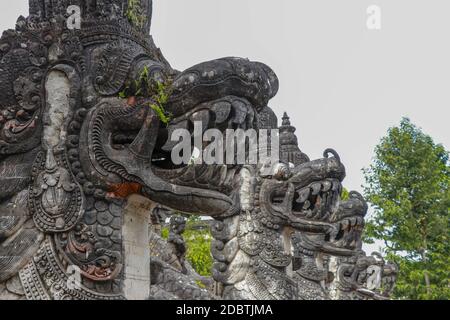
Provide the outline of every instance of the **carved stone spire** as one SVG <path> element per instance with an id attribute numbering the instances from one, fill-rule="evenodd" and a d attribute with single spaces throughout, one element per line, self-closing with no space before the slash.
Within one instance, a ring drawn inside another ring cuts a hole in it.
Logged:
<path id="1" fill-rule="evenodd" d="M 74 5 L 80 6 L 81 11 L 82 21 L 83 25 L 96 20 L 104 21 L 102 20 L 116 21 L 120 20 L 129 21 L 135 29 L 148 34 L 150 30 L 152 11 L 152 0 L 29 0 L 30 16 L 37 21 L 48 21 L 52 19 L 64 18 L 68 16 L 67 10 L 69 6 Z"/>
<path id="2" fill-rule="evenodd" d="M 282 126 L 279 127 L 280 139 L 280 158 L 283 162 L 292 164 L 296 166 L 309 161 L 309 157 L 299 149 L 297 136 L 295 135 L 296 129 L 295 127 L 291 125 L 290 119 L 286 112 L 285 112 L 282 119 Z"/>

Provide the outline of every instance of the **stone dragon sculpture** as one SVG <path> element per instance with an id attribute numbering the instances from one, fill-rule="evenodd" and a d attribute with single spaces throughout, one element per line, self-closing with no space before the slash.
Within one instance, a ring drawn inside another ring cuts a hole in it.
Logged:
<path id="1" fill-rule="evenodd" d="M 348 202 L 340 202 L 340 196 L 345 170 L 336 152 L 327 150 L 323 159 L 312 161 L 299 151 L 293 129 L 285 118 L 281 129 L 281 157 L 284 163 L 276 165 L 272 175 L 261 174 L 261 166 L 235 166 L 213 165 L 176 166 L 169 160 L 173 144 L 167 142 L 173 131 L 182 128 L 192 131 L 194 121 L 201 121 L 206 129 L 257 129 L 278 128 L 276 117 L 267 104 L 278 92 L 278 80 L 274 72 L 264 64 L 239 58 L 224 58 L 200 64 L 182 72 L 173 69 L 150 37 L 152 0 L 104 0 L 30 0 L 30 15 L 18 19 L 15 30 L 4 31 L 0 43 L 0 299 L 100 299 L 104 300 L 165 298 L 192 299 L 231 298 L 258 299 L 358 298 L 354 295 L 375 298 L 388 295 L 395 281 L 396 268 L 375 257 L 362 255 L 360 238 L 364 219 L 364 199 L 354 194 Z M 212 254 L 216 261 L 213 272 L 219 288 L 214 295 L 198 287 L 193 278 L 169 264 L 168 243 L 148 230 L 151 211 L 158 205 L 188 213 L 214 217 Z M 168 124 L 164 123 L 156 111 L 148 106 L 154 102 L 152 95 L 137 97 L 133 103 L 120 95 L 126 86 L 144 72 L 155 82 L 169 83 L 171 95 L 164 108 L 173 116 Z M 79 29 L 67 28 L 68 9 L 72 4 L 81 8 L 81 25 Z M 379 280 L 372 281 L 374 269 Z"/>
<path id="2" fill-rule="evenodd" d="M 272 300 L 321 299 L 383 299 L 392 288 L 395 276 L 392 265 L 366 257 L 362 250 L 361 236 L 367 211 L 367 205 L 362 196 L 356 192 L 351 192 L 348 201 L 341 201 L 342 183 L 345 176 L 345 169 L 335 151 L 330 149 L 325 151 L 324 158 L 312 161 L 299 150 L 294 128 L 285 113 L 280 131 L 282 165 L 278 164 L 272 176 L 261 175 L 254 167 L 244 168 L 240 171 L 240 194 L 241 211 L 235 215 L 218 217 L 213 227 L 214 240 L 212 247 L 212 253 L 216 261 L 214 268 L 214 279 L 222 284 L 220 295 L 228 299 Z M 265 119 L 273 119 L 259 124 L 260 128 L 275 126 L 277 122 L 272 110 L 266 109 Z M 380 278 L 378 282 L 367 285 L 367 270 Z M 381 294 L 381 279 L 389 280 L 389 288 Z M 332 269 L 332 259 L 339 260 L 337 271 Z M 373 269 L 374 265 L 382 266 L 378 270 Z"/>

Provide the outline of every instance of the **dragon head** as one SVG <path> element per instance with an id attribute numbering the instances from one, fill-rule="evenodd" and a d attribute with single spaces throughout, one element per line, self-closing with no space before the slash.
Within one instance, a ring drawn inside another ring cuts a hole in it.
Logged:
<path id="1" fill-rule="evenodd" d="M 336 152 L 330 149 L 325 151 L 323 159 L 304 162 L 293 169 L 281 164 L 270 179 L 263 179 L 260 189 L 261 209 L 265 217 L 262 221 L 267 223 L 269 227 L 290 226 L 294 232 L 301 232 L 304 246 L 310 250 L 338 256 L 352 256 L 361 246 L 361 235 L 364 225 L 364 220 L 368 207 L 363 197 L 358 192 L 351 192 L 347 201 L 341 201 L 341 195 L 343 190 L 342 182 L 345 177 L 345 168 Z M 328 156 L 333 153 L 333 157 Z"/>

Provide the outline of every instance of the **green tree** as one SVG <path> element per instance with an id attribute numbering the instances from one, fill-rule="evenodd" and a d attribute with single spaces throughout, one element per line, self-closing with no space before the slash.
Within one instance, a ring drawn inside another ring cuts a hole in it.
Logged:
<path id="1" fill-rule="evenodd" d="M 375 210 L 368 222 L 365 239 L 368 243 L 377 239 L 385 241 L 387 258 L 396 262 L 401 269 L 394 296 L 401 299 L 450 299 L 450 250 L 448 225 L 450 214 L 450 173 L 449 152 L 441 145 L 434 143 L 432 138 L 425 134 L 408 119 L 404 118 L 398 127 L 391 128 L 375 150 L 375 158 L 370 168 L 364 170 L 366 180 L 365 195 Z"/>
<path id="2" fill-rule="evenodd" d="M 187 249 L 186 258 L 199 275 L 207 277 L 212 276 L 213 258 L 211 254 L 211 250 L 212 236 L 208 225 L 197 216 L 190 216 L 187 221 L 185 233 L 184 231 L 183 236 L 185 240 Z M 169 236 L 169 227 L 162 228 L 162 237 L 167 240 Z"/>
<path id="3" fill-rule="evenodd" d="M 211 276 L 212 274 L 213 258 L 211 254 L 211 248 L 212 236 L 208 225 L 200 220 L 200 218 L 191 216 L 188 220 L 186 230 L 183 236 L 186 242 L 187 249 L 186 258 L 199 275 L 204 276 Z"/>

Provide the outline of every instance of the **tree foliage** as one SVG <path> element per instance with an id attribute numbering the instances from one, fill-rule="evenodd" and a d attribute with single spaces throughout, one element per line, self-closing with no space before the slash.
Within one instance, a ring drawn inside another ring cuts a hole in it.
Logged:
<path id="1" fill-rule="evenodd" d="M 213 259 L 211 253 L 211 248 L 212 236 L 209 228 L 201 229 L 197 229 L 196 226 L 203 224 L 198 217 L 192 217 L 188 219 L 187 226 L 186 230 L 184 234 L 184 238 L 186 242 L 187 250 L 186 258 L 191 264 L 198 274 L 202 276 L 211 276 L 212 274 Z"/>
<path id="2" fill-rule="evenodd" d="M 187 249 L 186 258 L 199 275 L 208 277 L 212 275 L 213 258 L 211 254 L 211 248 L 212 236 L 210 231 L 205 222 L 202 222 L 200 218 L 196 216 L 192 216 L 188 218 L 185 231 L 182 236 L 185 240 Z M 164 239 L 168 239 L 169 233 L 169 228 L 167 227 L 162 229 L 162 236 Z M 205 228 L 198 228 L 201 224 Z"/>
<path id="3" fill-rule="evenodd" d="M 391 128 L 375 150 L 375 157 L 372 165 L 365 172 L 366 184 L 365 193 L 374 210 L 368 223 L 365 238 L 366 242 L 372 242 L 376 239 L 385 240 L 387 257 L 399 264 L 400 272 L 395 294 L 397 298 L 418 299 L 450 299 L 450 250 L 448 225 L 450 214 L 450 171 L 449 154 L 442 145 L 433 143 L 433 139 L 405 118 L 401 121 L 400 126 Z"/>

